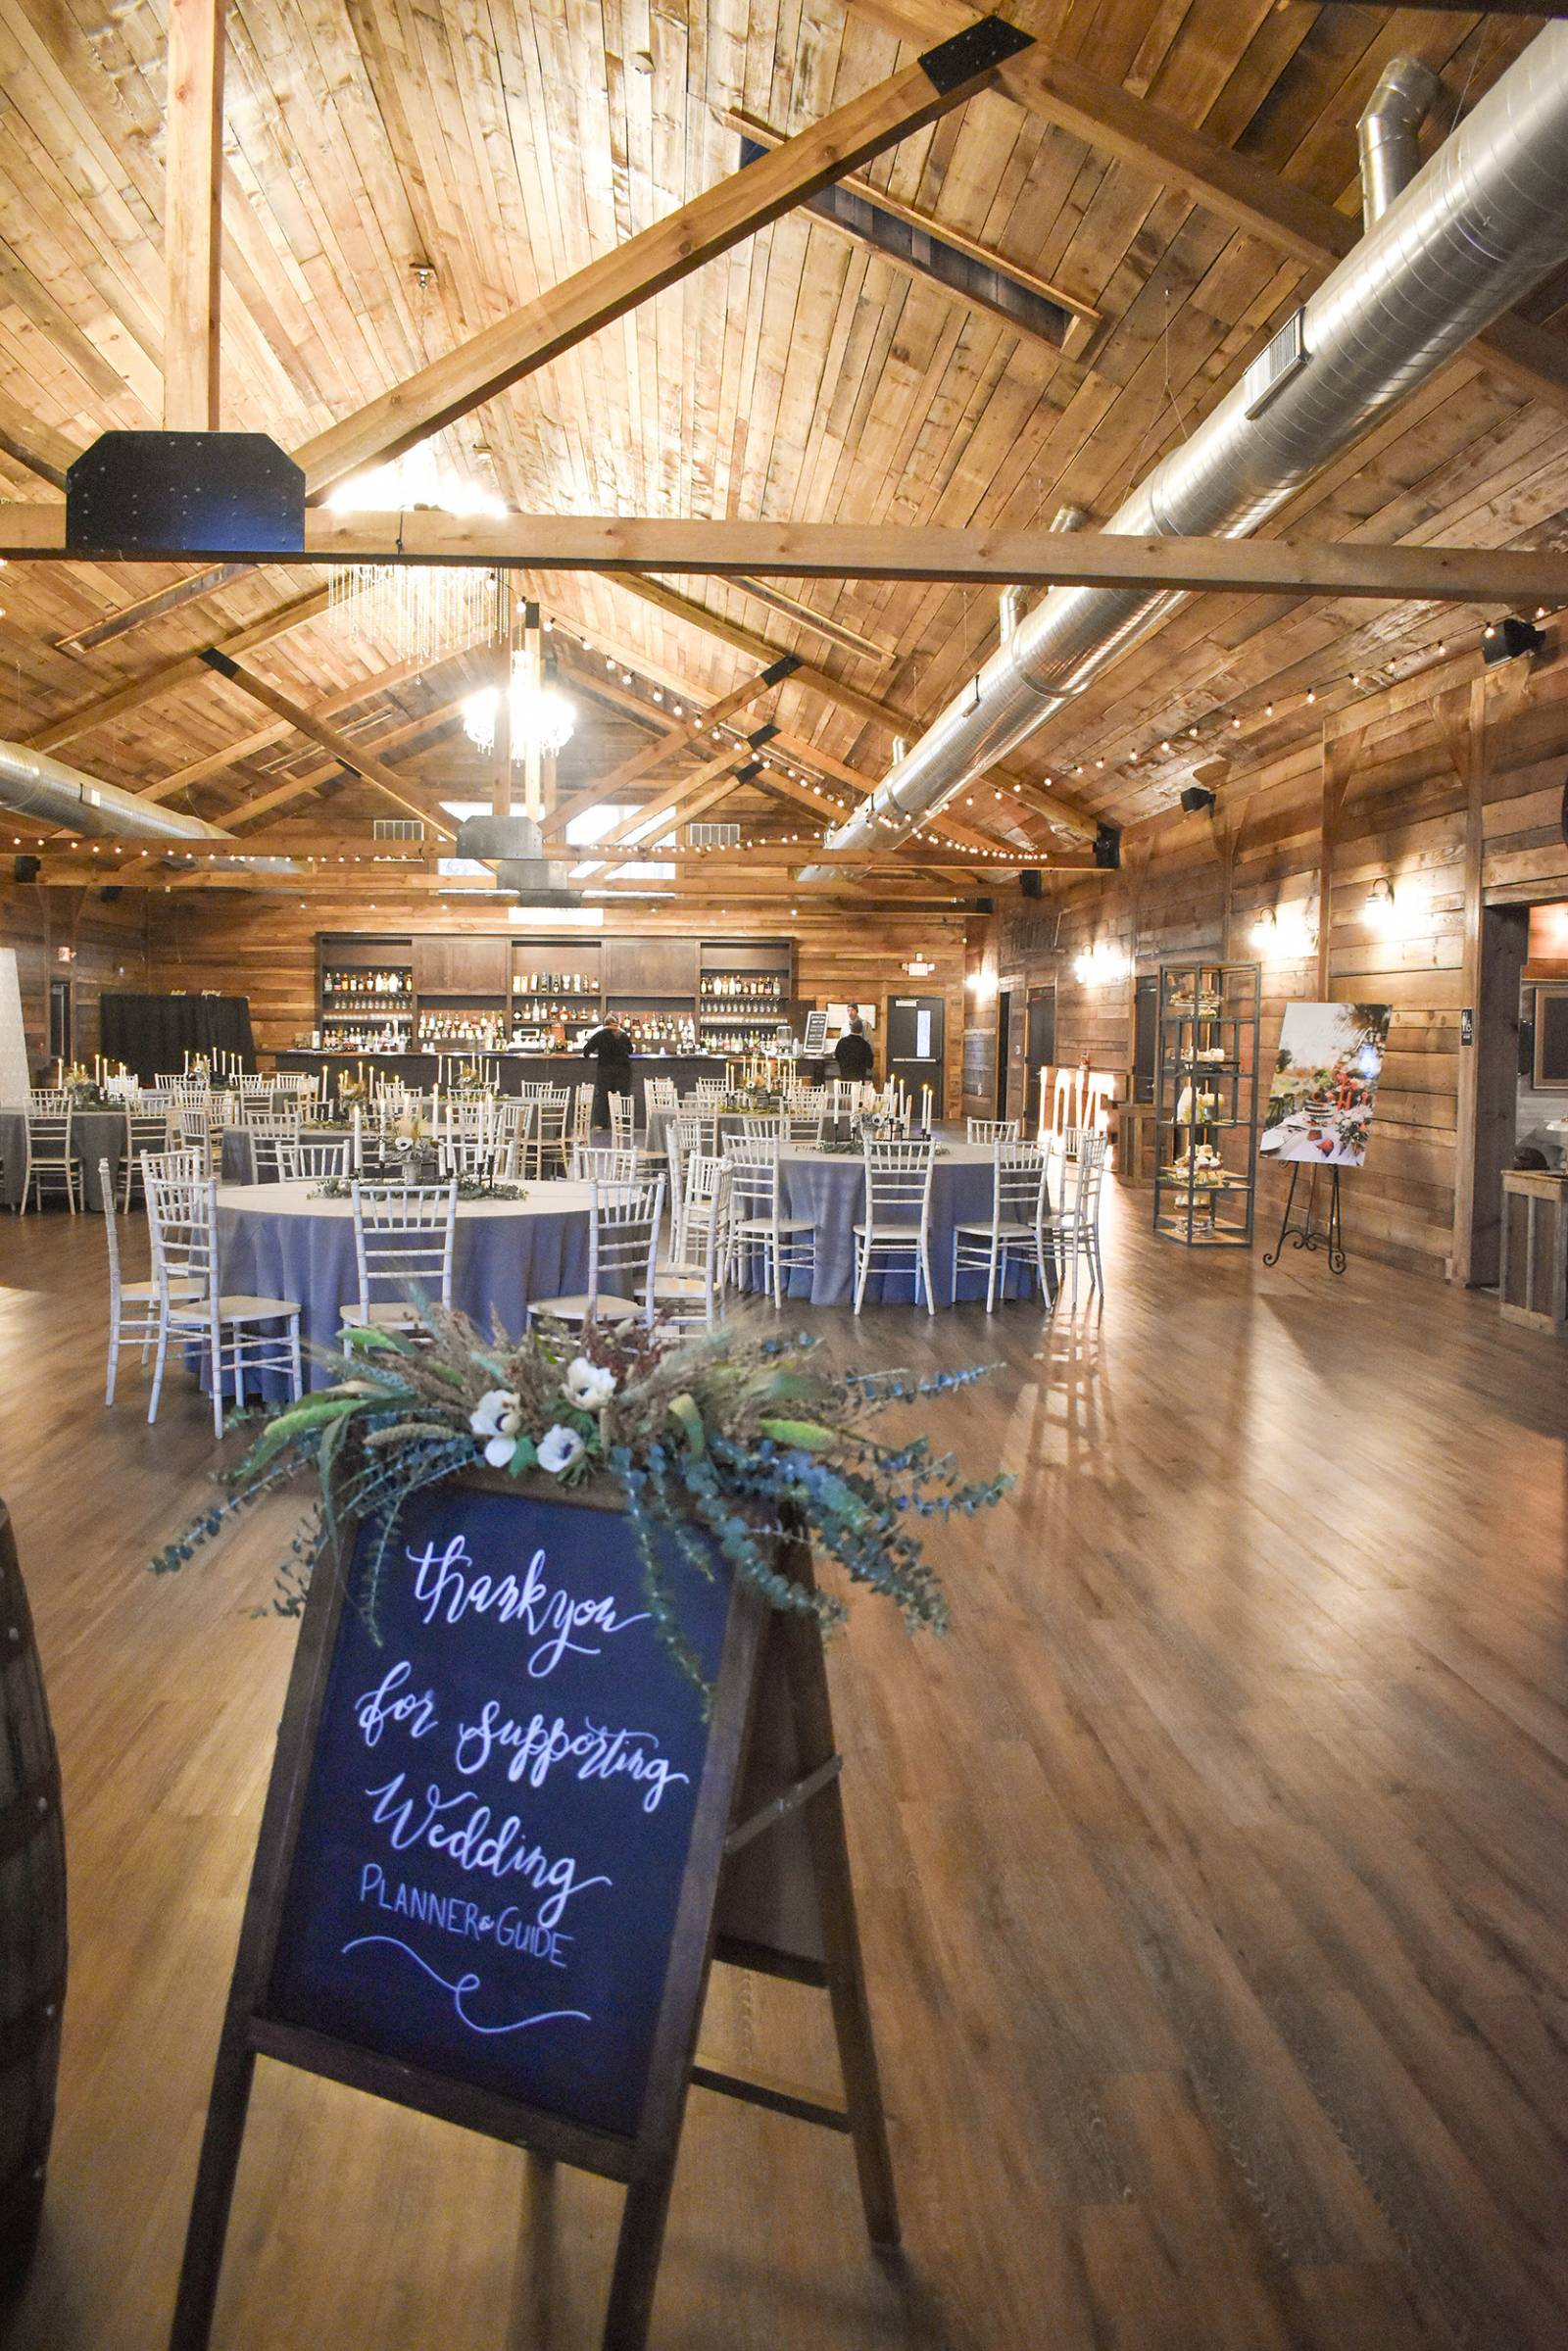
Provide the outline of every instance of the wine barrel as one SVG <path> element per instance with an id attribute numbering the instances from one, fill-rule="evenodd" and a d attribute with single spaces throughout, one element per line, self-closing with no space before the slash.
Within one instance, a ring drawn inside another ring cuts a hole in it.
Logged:
<path id="1" fill-rule="evenodd" d="M 42 2211 L 46 2165 L 53 2121 L 67 1961 L 65 1858 L 57 1753 L 9 1513 L 0 1501 L 0 2291 L 20 2283 L 32 2254 Z"/>

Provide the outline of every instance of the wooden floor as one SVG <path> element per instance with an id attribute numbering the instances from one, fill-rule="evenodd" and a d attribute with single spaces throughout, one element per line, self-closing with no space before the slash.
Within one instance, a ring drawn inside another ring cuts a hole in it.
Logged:
<path id="1" fill-rule="evenodd" d="M 1493 1303 L 1374 1268 L 1193 1256 L 1154 1242 L 1117 1200 L 1104 1316 L 867 1314 L 815 1317 L 850 1360 L 1002 1361 L 991 1386 L 935 1416 L 971 1465 L 1016 1472 L 1010 1503 L 938 1543 L 956 1616 L 948 1641 L 912 1643 L 868 1604 L 833 1657 L 851 1824 L 907 2238 L 897 2269 L 866 2253 L 846 2142 L 694 2092 L 656 2322 L 656 2342 L 687 2351 L 1392 2351 L 1418 2342 L 1510 2351 L 1568 2342 L 1568 1495 L 1563 1351 L 1500 1323 Z M 74 1946 L 60 2114 L 43 2250 L 7 2338 L 14 2351 L 147 2351 L 164 2343 L 208 2080 L 293 1628 L 253 1618 L 281 1522 L 255 1529 L 172 1584 L 142 1565 L 201 1497 L 215 1455 L 201 1406 L 183 1387 L 149 1434 L 136 1376 L 112 1415 L 100 1407 L 101 1226 L 55 1218 L 0 1221 L 0 1464 L 38 1621 L 67 1784 Z M 569 2174 L 532 2208 L 520 2154 L 264 2066 L 253 2110 L 216 2339 L 230 2351 L 535 2351 L 596 2342 L 618 2193 Z M 716 1987 L 706 2040 L 801 2078 L 832 2079 L 814 1995 L 733 1975 Z"/>

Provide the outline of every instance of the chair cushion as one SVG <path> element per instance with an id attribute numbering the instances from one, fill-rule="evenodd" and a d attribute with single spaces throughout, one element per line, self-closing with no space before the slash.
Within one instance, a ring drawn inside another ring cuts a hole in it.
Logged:
<path id="1" fill-rule="evenodd" d="M 1019 1221 L 1004 1220 L 995 1230 L 1001 1240 L 1034 1241 L 1035 1234 L 1033 1226 Z M 959 1222 L 954 1228 L 955 1232 L 967 1238 L 974 1237 L 989 1241 L 994 1229 L 990 1222 Z"/>
<path id="2" fill-rule="evenodd" d="M 781 1217 L 775 1225 L 769 1218 L 745 1218 L 736 1220 L 734 1228 L 738 1233 L 764 1237 L 776 1230 L 782 1233 L 792 1234 L 815 1231 L 812 1219 Z"/>

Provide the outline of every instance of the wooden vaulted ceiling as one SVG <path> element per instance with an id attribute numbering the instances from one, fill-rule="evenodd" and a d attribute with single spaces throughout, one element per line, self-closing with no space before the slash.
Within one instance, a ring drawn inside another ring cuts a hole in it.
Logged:
<path id="1" fill-rule="evenodd" d="M 514 507 L 534 512 L 1028 528 L 1072 503 L 1102 519 L 1232 381 L 1319 272 L 1147 157 L 987 91 L 865 167 L 862 179 L 1060 288 L 1100 322 L 1072 357 L 796 211 L 449 427 L 447 452 Z M 234 0 L 229 8 L 223 175 L 222 422 L 295 447 L 737 169 L 736 115 L 794 132 L 893 73 L 918 44 L 966 20 L 951 0 L 735 0 L 414 6 L 404 0 Z M 162 406 L 165 13 L 159 2 L 112 10 L 69 0 L 0 0 L 0 404 L 79 448 L 105 427 L 157 425 Z M 719 698 L 783 651 L 804 666 L 735 721 L 777 724 L 789 757 L 835 794 L 884 772 L 895 735 L 929 719 L 997 641 L 996 597 L 986 589 L 906 581 L 624 582 L 575 573 L 530 576 L 528 588 L 596 648 L 571 665 L 595 679 L 562 781 L 579 792 L 651 740 L 633 721 Z M 40 739 L 90 770 L 221 819 L 290 817 L 336 764 L 220 674 L 190 664 L 150 700 L 115 693 L 309 592 L 311 573 L 263 568 L 83 651 L 79 638 L 182 572 L 65 562 L 11 566 L 0 592 L 0 734 Z M 1226 0 L 1007 0 L 1006 12 L 1059 61 L 1353 218 L 1356 119 L 1385 61 L 1413 51 L 1442 72 L 1453 111 L 1474 101 L 1536 29 L 1528 20 Z M 1017 754 L 1008 769 L 1124 823 L 1164 806 L 1196 762 L 1222 751 L 1239 770 L 1301 744 L 1362 683 L 1415 666 L 1477 623 L 1465 609 L 1215 592 L 1193 600 Z M 1303 490 L 1273 530 L 1323 539 L 1558 545 L 1568 514 L 1568 412 L 1471 355 Z M 244 656 L 275 691 L 396 760 L 416 789 L 471 788 L 474 762 L 453 743 L 453 707 L 472 664 L 400 675 L 390 649 L 357 649 L 318 615 Z M 986 791 L 966 816 L 1049 841 L 1018 795 L 1001 811 Z M 720 811 L 788 830 L 788 800 L 764 788 Z M 3 494 L 36 500 L 36 477 L 0 454 Z M 1551 327 L 1568 281 L 1543 288 L 1532 316 Z"/>

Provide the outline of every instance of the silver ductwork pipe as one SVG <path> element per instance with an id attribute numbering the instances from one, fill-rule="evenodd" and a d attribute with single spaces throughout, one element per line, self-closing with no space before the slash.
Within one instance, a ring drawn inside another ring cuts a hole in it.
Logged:
<path id="1" fill-rule="evenodd" d="M 1404 190 L 1420 169 L 1418 129 L 1441 93 L 1441 81 L 1423 61 L 1399 56 L 1385 65 L 1357 126 L 1364 228 L 1371 229 Z"/>
<path id="2" fill-rule="evenodd" d="M 1140 485 L 1102 527 L 1127 537 L 1250 535 L 1317 471 L 1534 286 L 1568 251 L 1568 26 L 1554 24 L 1539 34 L 1210 416 Z M 1018 744 L 1188 598 L 1186 593 L 1063 586 L 1050 591 L 864 804 L 828 837 L 835 851 L 902 839 Z M 807 868 L 806 878 L 823 878 L 836 868 Z"/>
<path id="3" fill-rule="evenodd" d="M 75 770 L 45 754 L 17 743 L 0 742 L 0 807 L 69 830 L 82 837 L 107 836 L 168 842 L 233 839 L 228 831 L 194 816 L 184 814 Z"/>

